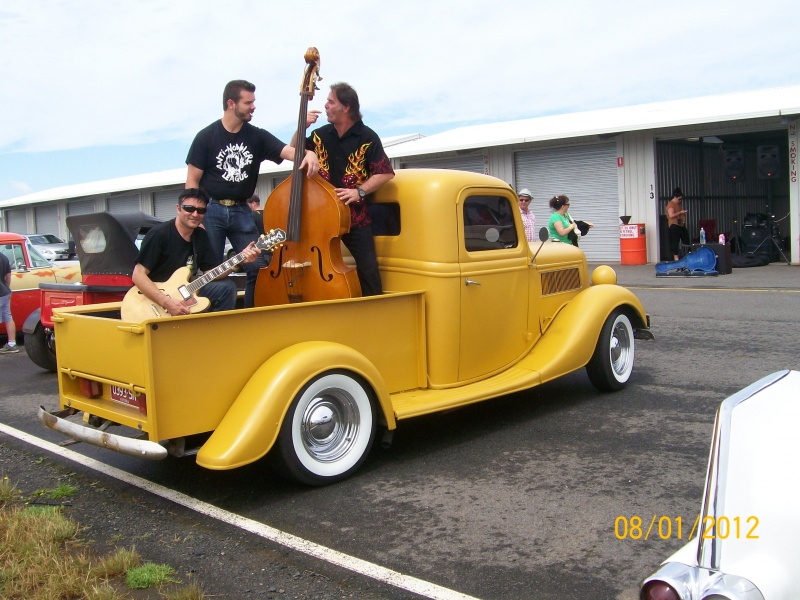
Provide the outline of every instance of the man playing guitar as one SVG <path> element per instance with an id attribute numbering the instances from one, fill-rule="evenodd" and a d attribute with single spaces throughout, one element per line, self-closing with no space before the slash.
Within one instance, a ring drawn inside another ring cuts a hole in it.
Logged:
<path id="1" fill-rule="evenodd" d="M 192 297 L 185 299 L 179 295 L 171 297 L 157 282 L 167 281 L 178 268 L 188 266 L 194 274 L 197 270 L 210 271 L 217 266 L 217 258 L 211 247 L 207 233 L 201 226 L 209 201 L 209 195 L 202 189 L 192 188 L 183 191 L 178 197 L 176 218 L 157 225 L 145 235 L 132 276 L 133 283 L 144 296 L 173 316 L 189 314 L 197 299 Z M 237 289 L 235 283 L 226 277 L 228 270 L 215 280 L 201 288 L 196 294 L 211 301 L 210 311 L 230 310 L 235 307 Z M 260 252 L 252 242 L 242 253 L 245 264 L 256 260 Z"/>

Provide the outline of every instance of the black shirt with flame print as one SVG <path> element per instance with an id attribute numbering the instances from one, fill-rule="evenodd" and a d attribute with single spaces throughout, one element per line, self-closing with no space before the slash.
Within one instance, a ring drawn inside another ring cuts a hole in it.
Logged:
<path id="1" fill-rule="evenodd" d="M 337 188 L 355 188 L 374 174 L 394 173 L 390 161 L 383 148 L 379 136 L 359 120 L 340 138 L 334 126 L 329 124 L 314 130 L 306 141 L 306 147 L 315 152 L 319 159 L 319 174 Z M 371 223 L 366 202 L 350 203 L 351 215 L 351 227 L 367 226 Z"/>

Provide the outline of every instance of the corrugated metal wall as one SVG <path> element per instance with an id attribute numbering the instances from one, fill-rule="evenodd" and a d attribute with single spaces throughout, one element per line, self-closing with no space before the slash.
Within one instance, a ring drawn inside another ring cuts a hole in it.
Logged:
<path id="1" fill-rule="evenodd" d="M 140 195 L 138 191 L 135 195 L 129 195 L 110 197 L 107 200 L 108 211 L 114 213 L 136 212 L 141 210 L 140 205 Z"/>
<path id="2" fill-rule="evenodd" d="M 782 165 L 783 176 L 777 179 L 759 179 L 757 171 L 756 147 L 743 146 L 745 171 L 743 180 L 733 181 L 726 177 L 724 169 L 724 149 L 729 147 L 717 144 L 666 142 L 657 142 L 657 172 L 660 215 L 664 213 L 674 187 L 681 187 L 684 194 L 683 204 L 687 211 L 687 226 L 692 239 L 699 237 L 699 220 L 714 219 L 717 223 L 717 233 L 725 233 L 729 236 L 738 234 L 746 213 L 762 213 L 774 215 L 783 237 L 789 236 L 789 225 L 786 217 L 789 213 L 789 182 L 786 174 L 788 165 Z"/>
<path id="3" fill-rule="evenodd" d="M 5 212 L 7 227 L 7 231 L 22 234 L 28 234 L 27 216 L 27 212 L 26 208 L 21 208 L 19 209 L 14 209 L 6 210 Z"/>
<path id="4" fill-rule="evenodd" d="M 60 235 L 58 208 L 58 204 L 50 204 L 35 207 L 34 211 L 35 219 L 35 229 L 36 233 L 48 233 Z"/>
<path id="5" fill-rule="evenodd" d="M 95 212 L 95 205 L 93 199 L 84 199 L 71 201 L 67 205 L 67 212 L 68 216 L 73 215 L 80 215 Z"/>
<path id="6" fill-rule="evenodd" d="M 615 262 L 620 260 L 618 197 L 617 142 L 523 151 L 515 153 L 515 178 L 518 189 L 529 188 L 535 197 L 531 207 L 536 215 L 536 229 L 547 225 L 552 212 L 548 201 L 557 194 L 566 194 L 571 200 L 570 214 L 573 218 L 592 222 L 594 227 L 588 235 L 579 242 L 579 247 L 586 253 L 588 261 Z"/>
<path id="7" fill-rule="evenodd" d="M 179 194 L 185 189 L 182 185 L 170 189 L 157 191 L 153 193 L 153 215 L 157 218 L 165 220 L 175 217 L 176 211 L 176 206 Z"/>

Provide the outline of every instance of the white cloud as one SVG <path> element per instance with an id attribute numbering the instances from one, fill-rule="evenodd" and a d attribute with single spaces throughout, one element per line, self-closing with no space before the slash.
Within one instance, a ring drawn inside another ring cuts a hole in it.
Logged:
<path id="1" fill-rule="evenodd" d="M 7 58 L 0 66 L 5 93 L 0 98 L 0 110 L 6 117 L 0 132 L 0 152 L 31 152 L 172 140 L 189 140 L 202 127 L 221 115 L 221 90 L 229 79 L 246 78 L 257 84 L 257 108 L 254 123 L 287 137 L 296 122 L 304 51 L 310 44 L 318 47 L 322 57 L 322 90 L 311 106 L 321 109 L 328 84 L 344 79 L 358 88 L 367 122 L 385 135 L 413 132 L 431 133 L 461 123 L 494 121 L 755 88 L 798 82 L 800 70 L 792 27 L 793 3 L 778 0 L 759 3 L 758 9 L 743 0 L 700 2 L 681 0 L 665 2 L 567 0 L 557 3 L 530 0 L 497 2 L 414 0 L 389 5 L 361 0 L 340 4 L 313 0 L 302 4 L 246 1 L 177 0 L 173 1 L 29 0 L 0 11 L 0 52 Z"/>
<path id="2" fill-rule="evenodd" d="M 31 193 L 34 191 L 31 185 L 26 182 L 18 181 L 10 181 L 10 188 L 18 195 L 23 195 Z"/>

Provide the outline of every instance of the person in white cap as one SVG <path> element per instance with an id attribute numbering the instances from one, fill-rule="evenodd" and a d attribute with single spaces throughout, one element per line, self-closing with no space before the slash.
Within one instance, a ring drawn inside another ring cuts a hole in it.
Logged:
<path id="1" fill-rule="evenodd" d="M 531 193 L 526 187 L 518 192 L 518 202 L 524 226 L 526 237 L 528 241 L 535 241 L 538 239 L 535 227 L 535 216 L 530 207 L 533 198 Z"/>

